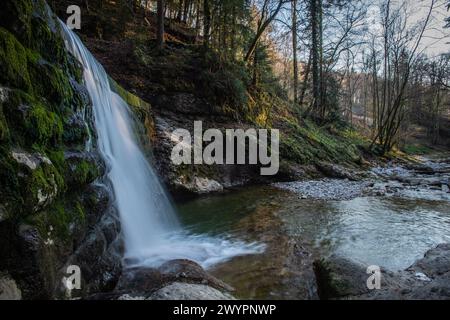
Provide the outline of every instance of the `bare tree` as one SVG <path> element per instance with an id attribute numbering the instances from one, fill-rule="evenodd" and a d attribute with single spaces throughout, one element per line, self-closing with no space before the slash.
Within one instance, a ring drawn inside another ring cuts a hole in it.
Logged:
<path id="1" fill-rule="evenodd" d="M 164 0 L 157 0 L 157 48 L 161 50 L 164 46 L 164 6 L 165 8 Z"/>
<path id="2" fill-rule="evenodd" d="M 376 119 L 376 133 L 372 142 L 371 147 L 378 143 L 381 147 L 381 153 L 389 152 L 395 144 L 398 132 L 405 117 L 405 94 L 410 77 L 412 68 L 418 57 L 418 50 L 428 25 L 437 0 L 430 0 L 428 12 L 424 20 L 416 28 L 412 30 L 408 27 L 406 10 L 403 5 L 394 9 L 390 0 L 386 0 L 383 9 L 383 75 L 381 81 L 381 90 L 375 90 L 377 95 L 375 113 Z M 374 82 L 378 82 L 378 74 L 374 71 Z M 375 62 L 374 69 L 378 67 Z"/>

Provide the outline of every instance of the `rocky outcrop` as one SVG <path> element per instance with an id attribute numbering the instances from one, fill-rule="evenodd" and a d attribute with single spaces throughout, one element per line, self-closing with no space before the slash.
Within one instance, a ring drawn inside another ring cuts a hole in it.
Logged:
<path id="1" fill-rule="evenodd" d="M 101 186 L 104 166 L 103 161 L 95 151 L 95 136 L 90 101 L 82 81 L 82 71 L 77 61 L 66 50 L 60 31 L 59 23 L 44 0 L 4 0 L 0 13 L 0 242 L 0 263 L 1 285 L 7 297 L 30 299 L 67 298 L 67 292 L 61 281 L 66 274 L 68 265 L 77 265 L 81 270 L 82 289 L 73 291 L 70 296 L 83 296 L 90 293 L 114 288 L 121 271 L 120 248 L 120 225 L 117 220 L 117 214 L 110 208 L 111 196 L 105 187 Z M 91 145 L 94 151 L 86 152 L 86 145 Z"/>
<path id="2" fill-rule="evenodd" d="M 387 299 L 392 300 L 415 299 L 450 299 L 450 244 L 442 244 L 428 251 L 423 258 L 419 260 L 406 270 L 397 272 L 392 272 L 381 268 L 381 284 L 380 289 L 369 289 L 367 285 L 367 281 L 371 273 L 367 273 L 368 266 L 336 256 L 321 260 L 317 260 L 314 264 L 319 293 L 321 299 Z"/>
<path id="3" fill-rule="evenodd" d="M 227 123 L 218 115 L 218 120 L 214 121 L 206 117 L 204 113 L 180 114 L 165 111 L 155 117 L 155 137 L 153 149 L 155 165 L 165 183 L 175 195 L 198 195 L 215 192 L 220 192 L 227 188 L 240 186 L 261 180 L 259 173 L 259 166 L 255 165 L 176 165 L 171 162 L 171 153 L 174 146 L 179 142 L 172 139 L 172 132 L 179 128 L 182 128 L 190 131 L 193 137 L 193 131 L 194 121 L 203 120 L 204 131 L 210 128 L 216 128 L 225 130 L 225 128 L 243 128 L 235 123 Z M 181 109 L 186 105 L 172 105 L 172 108 Z M 177 103 L 184 100 L 182 99 L 173 101 Z M 201 103 L 196 100 L 196 104 Z"/>
<path id="4" fill-rule="evenodd" d="M 187 300 L 234 299 L 231 294 L 233 288 L 207 273 L 201 266 L 191 260 L 180 259 L 167 262 L 157 268 L 135 268 L 125 269 L 119 280 L 117 285 L 113 292 L 105 294 L 92 295 L 89 299 L 137 300 Z"/>

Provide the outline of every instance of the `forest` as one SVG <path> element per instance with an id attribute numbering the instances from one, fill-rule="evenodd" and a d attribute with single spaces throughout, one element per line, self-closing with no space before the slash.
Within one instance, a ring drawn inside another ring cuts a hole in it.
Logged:
<path id="1" fill-rule="evenodd" d="M 149 30 L 149 43 L 163 51 L 166 41 L 171 42 L 171 37 L 184 32 L 183 42 L 204 47 L 205 52 L 212 55 L 222 72 L 233 72 L 234 83 L 229 83 L 232 101 L 225 102 L 234 108 L 267 94 L 288 102 L 297 116 L 312 120 L 320 126 L 334 124 L 351 124 L 371 140 L 370 148 L 384 154 L 398 147 L 408 149 L 408 138 L 417 134 L 414 129 L 423 128 L 425 141 L 431 145 L 445 144 L 449 134 L 446 129 L 448 110 L 447 92 L 448 88 L 448 52 L 445 48 L 448 34 L 446 27 L 446 1 L 421 2 L 417 4 L 411 1 L 380 1 L 372 4 L 366 1 L 167 1 L 119 1 L 113 5 L 106 2 L 87 1 L 79 3 L 86 6 L 89 15 L 102 16 L 101 20 L 90 23 L 86 32 L 100 38 L 116 38 L 126 34 L 130 21 Z M 116 17 L 108 17 L 108 10 L 116 10 Z M 267 118 L 271 117 L 271 110 L 267 110 Z"/>
<path id="2" fill-rule="evenodd" d="M 435 300 L 450 299 L 450 105 L 450 0 L 3 0 L 0 6 L 0 250 L 0 300 Z"/>

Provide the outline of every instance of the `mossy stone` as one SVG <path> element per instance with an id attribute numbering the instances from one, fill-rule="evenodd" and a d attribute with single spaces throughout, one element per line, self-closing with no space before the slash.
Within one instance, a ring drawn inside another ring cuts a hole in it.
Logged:
<path id="1" fill-rule="evenodd" d="M 24 89 L 25 91 L 32 92 L 32 87 L 30 77 L 28 70 L 29 52 L 10 32 L 3 28 L 0 28 L 0 83 L 11 87 Z"/>
<path id="2" fill-rule="evenodd" d="M 40 146 L 46 146 L 50 144 L 54 146 L 60 143 L 62 138 L 63 130 L 63 125 L 61 120 L 59 116 L 55 113 L 50 111 L 41 104 L 36 104 L 29 110 L 26 121 L 26 125 L 27 131 L 32 139 Z"/>

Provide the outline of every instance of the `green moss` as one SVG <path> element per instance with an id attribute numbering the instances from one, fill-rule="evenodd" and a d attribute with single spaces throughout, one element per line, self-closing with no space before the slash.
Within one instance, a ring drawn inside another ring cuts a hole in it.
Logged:
<path id="1" fill-rule="evenodd" d="M 81 222 L 85 222 L 86 220 L 86 214 L 85 210 L 82 205 L 79 201 L 77 201 L 75 207 L 76 211 L 76 217 L 77 221 Z"/>
<path id="2" fill-rule="evenodd" d="M 38 215 L 30 219 L 29 223 L 36 226 L 41 236 L 45 241 L 52 240 L 56 239 L 64 242 L 67 241 L 70 234 L 69 226 L 72 220 L 70 214 L 66 210 L 62 202 L 58 202 L 50 208 L 47 209 Z"/>
<path id="3" fill-rule="evenodd" d="M 18 167 L 16 162 L 10 157 L 4 145 L 0 146 L 0 203 L 7 204 L 11 207 L 20 206 L 22 202 L 22 198 L 19 191 L 20 186 L 17 171 L 18 173 Z"/>
<path id="4" fill-rule="evenodd" d="M 4 141 L 8 140 L 9 136 L 10 135 L 9 130 L 5 117 L 3 113 L 3 107 L 4 106 L 0 105 L 0 142 L 4 142 Z"/>
<path id="5" fill-rule="evenodd" d="M 86 213 L 82 204 L 77 199 L 63 198 L 57 201 L 52 205 L 37 215 L 26 218 L 27 223 L 36 227 L 41 235 L 41 237 L 47 241 L 50 240 L 57 241 L 57 243 L 66 244 L 70 242 L 77 231 L 83 229 L 86 223 Z M 70 227 L 74 225 L 78 227 L 74 229 Z"/>
<path id="6" fill-rule="evenodd" d="M 46 13 L 45 8 L 41 14 L 45 17 L 34 16 L 31 21 L 31 26 L 33 37 L 33 39 L 38 39 L 38 41 L 32 41 L 30 45 L 35 50 L 41 53 L 42 57 L 48 61 L 55 62 L 61 65 L 66 64 L 66 56 L 65 47 L 62 39 L 59 33 L 57 33 L 58 27 L 54 26 L 55 30 L 51 30 L 48 23 L 49 17 L 46 17 L 47 13 Z"/>
<path id="7" fill-rule="evenodd" d="M 296 122 L 292 119 L 284 119 L 284 122 L 289 126 L 281 139 L 280 151 L 283 158 L 303 164 L 311 164 L 320 161 L 328 161 L 342 163 L 351 163 L 359 161 L 359 152 L 357 148 L 350 139 L 334 134 L 329 133 L 326 129 L 320 128 L 308 121 L 304 121 L 302 125 Z"/>
<path id="8" fill-rule="evenodd" d="M 10 141 L 11 145 L 22 146 L 31 146 L 34 142 L 29 133 L 27 127 L 27 122 L 28 112 L 36 101 L 32 96 L 21 90 L 13 89 L 8 92 L 8 97 L 3 104 L 3 111 L 10 133 Z"/>
<path id="9" fill-rule="evenodd" d="M 137 96 L 129 92 L 122 87 L 115 81 L 111 78 L 109 78 L 110 85 L 112 90 L 116 93 L 131 107 L 132 107 L 135 112 L 141 119 L 145 119 L 145 118 L 151 109 L 151 105 L 141 99 Z"/>
<path id="10" fill-rule="evenodd" d="M 55 167 L 56 167 L 59 169 L 64 168 L 65 166 L 64 152 L 60 150 L 50 150 L 52 151 L 47 151 L 46 153 Z"/>
<path id="11" fill-rule="evenodd" d="M 58 109 L 63 104 L 68 105 L 70 100 L 73 98 L 73 91 L 68 77 L 64 73 L 62 69 L 56 66 L 43 61 L 37 61 L 32 68 L 32 78 L 35 79 L 35 85 L 34 90 L 36 94 L 43 97 Z"/>
<path id="12" fill-rule="evenodd" d="M 99 175 L 99 170 L 96 163 L 93 163 L 83 159 L 78 163 L 75 165 L 75 169 L 73 171 L 73 177 L 75 184 L 80 185 L 86 185 L 94 181 Z"/>
<path id="13" fill-rule="evenodd" d="M 35 209 L 37 204 L 39 208 L 39 206 L 46 205 L 59 194 L 63 188 L 64 190 L 64 180 L 61 175 L 53 165 L 43 164 L 38 168 L 31 172 L 31 176 L 28 180 L 28 185 L 24 192 L 24 198 L 29 200 L 25 203 L 31 204 Z M 47 198 L 44 203 L 40 203 L 42 200 L 42 198 Z"/>
<path id="14" fill-rule="evenodd" d="M 83 149 L 87 140 L 89 136 L 89 132 L 87 126 L 82 123 L 67 122 L 64 124 L 63 141 L 64 144 L 73 146 L 74 148 Z"/>
<path id="15" fill-rule="evenodd" d="M 39 104 L 37 104 L 32 107 L 27 116 L 26 125 L 28 132 L 33 140 L 40 146 L 45 146 L 49 144 L 56 145 L 61 141 L 63 131 L 63 127 L 62 122 L 59 116 L 55 113 L 47 110 L 46 108 Z"/>
<path id="16" fill-rule="evenodd" d="M 406 144 L 402 149 L 402 151 L 409 155 L 423 155 L 431 152 L 432 150 L 432 149 L 424 145 L 414 144 Z"/>
<path id="17" fill-rule="evenodd" d="M 28 70 L 28 62 L 29 56 L 28 52 L 14 36 L 4 28 L 0 28 L 0 82 L 8 86 L 19 88 L 22 88 L 26 91 L 31 91 L 32 87 Z"/>

